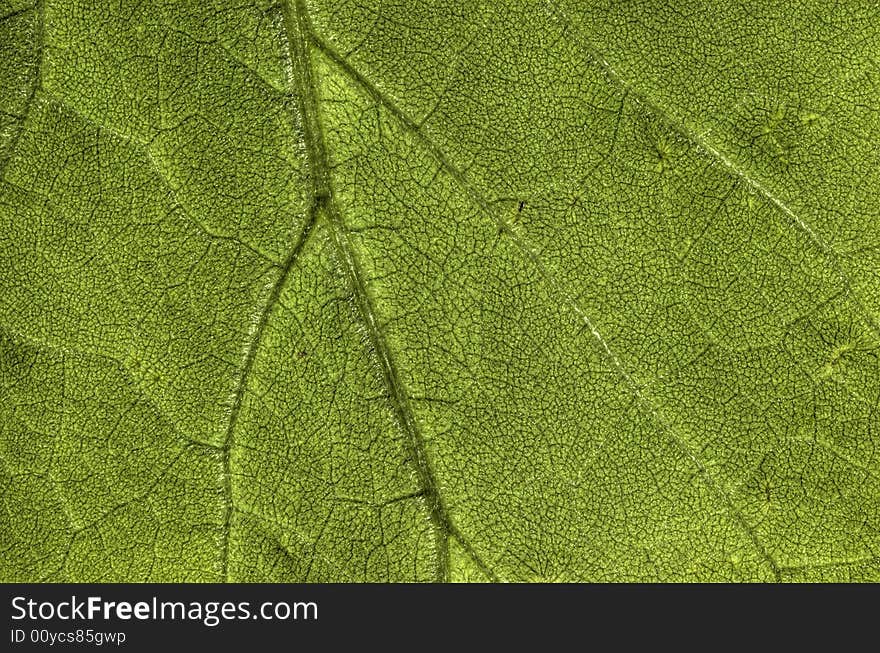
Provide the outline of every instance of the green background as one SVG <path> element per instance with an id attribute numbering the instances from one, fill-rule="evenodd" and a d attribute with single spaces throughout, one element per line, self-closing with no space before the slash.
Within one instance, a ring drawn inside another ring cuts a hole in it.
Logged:
<path id="1" fill-rule="evenodd" d="M 11 581 L 880 581 L 880 327 L 880 16 L 872 2 L 784 2 L 299 0 L 288 3 L 38 1 L 0 2 L 0 580 Z"/>

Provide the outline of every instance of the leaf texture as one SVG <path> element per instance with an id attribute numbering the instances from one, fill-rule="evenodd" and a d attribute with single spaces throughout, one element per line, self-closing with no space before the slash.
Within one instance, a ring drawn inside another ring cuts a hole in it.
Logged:
<path id="1" fill-rule="evenodd" d="M 327 0 L 88 3 L 75 0 L 0 3 L 0 348 L 1 578 L 10 581 L 873 581 L 880 579 L 880 376 L 878 366 L 880 291 L 880 15 L 870 3 L 785 3 L 611 2 L 346 2 Z"/>

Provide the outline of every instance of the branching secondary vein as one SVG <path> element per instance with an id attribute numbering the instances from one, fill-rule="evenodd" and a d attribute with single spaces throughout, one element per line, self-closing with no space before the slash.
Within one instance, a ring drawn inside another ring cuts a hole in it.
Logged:
<path id="1" fill-rule="evenodd" d="M 233 488 L 231 462 L 231 453 L 235 443 L 235 431 L 248 381 L 260 344 L 271 314 L 279 299 L 287 279 L 312 231 L 317 215 L 317 210 L 314 206 L 307 219 L 298 242 L 289 255 L 275 281 L 270 288 L 268 295 L 253 329 L 251 337 L 246 349 L 244 361 L 234 393 L 223 445 L 223 461 L 225 506 L 223 536 L 221 548 L 221 574 L 224 581 L 229 579 L 229 541 L 231 533 L 231 521 L 234 508 L 233 503 Z"/>
<path id="2" fill-rule="evenodd" d="M 448 580 L 448 556 L 449 538 L 453 530 L 446 512 L 432 468 L 427 457 L 425 444 L 415 422 L 408 395 L 401 382 L 388 345 L 384 338 L 342 218 L 333 200 L 327 156 L 321 130 L 317 97 L 309 55 L 312 33 L 304 3 L 300 0 L 295 3 L 286 1 L 282 6 L 284 23 L 294 70 L 312 179 L 314 198 L 319 211 L 326 220 L 356 306 L 378 362 L 398 427 L 404 432 L 429 511 L 434 530 L 437 559 L 435 574 L 438 581 Z"/>

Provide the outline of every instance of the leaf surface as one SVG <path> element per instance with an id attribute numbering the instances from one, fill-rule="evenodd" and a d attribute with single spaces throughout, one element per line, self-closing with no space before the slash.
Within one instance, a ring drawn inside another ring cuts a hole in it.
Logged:
<path id="1" fill-rule="evenodd" d="M 880 290 L 880 85 L 878 11 L 863 3 L 719 3 L 709 13 L 697 2 L 360 2 L 109 2 L 3 2 L 0 14 L 0 484 L 0 577 L 18 581 L 855 581 L 880 579 L 880 375 L 878 369 Z"/>

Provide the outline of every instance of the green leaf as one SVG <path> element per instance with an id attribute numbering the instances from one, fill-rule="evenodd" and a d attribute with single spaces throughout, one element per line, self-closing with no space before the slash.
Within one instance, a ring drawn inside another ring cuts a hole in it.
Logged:
<path id="1" fill-rule="evenodd" d="M 7 581 L 667 581 L 880 580 L 880 149 L 880 21 L 871 3 L 715 3 L 710 11 L 698 2 L 339 2 L 327 0 L 240 3 L 41 0 L 0 4 L 0 471 L 0 579 Z"/>

